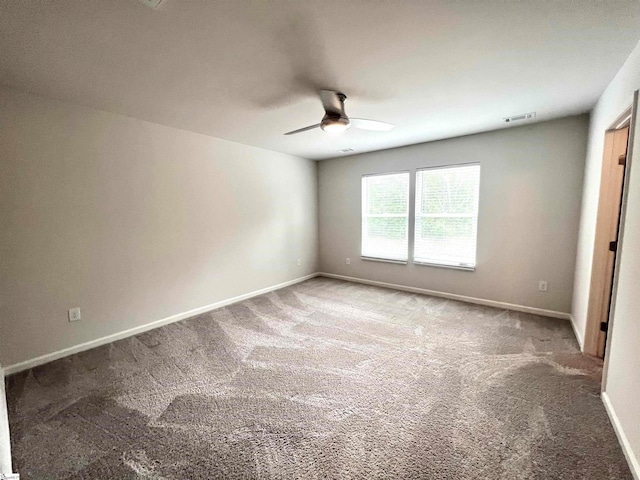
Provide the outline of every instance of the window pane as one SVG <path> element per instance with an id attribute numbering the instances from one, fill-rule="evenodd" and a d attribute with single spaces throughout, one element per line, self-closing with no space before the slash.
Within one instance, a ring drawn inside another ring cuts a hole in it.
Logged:
<path id="1" fill-rule="evenodd" d="M 416 207 L 414 261 L 426 263 L 470 267 L 475 266 L 480 165 L 465 165 L 452 167 L 418 170 L 416 178 Z"/>
<path id="2" fill-rule="evenodd" d="M 404 173 L 396 174 L 369 176 L 363 177 L 362 184 L 362 256 L 375 258 L 406 261 L 408 257 L 408 215 L 409 173 Z"/>
<path id="3" fill-rule="evenodd" d="M 391 175 L 383 175 L 367 177 L 368 205 L 368 214 L 406 214 L 408 207 L 408 193 L 409 187 L 408 174 L 395 174 Z"/>
<path id="4" fill-rule="evenodd" d="M 464 213 L 473 214 L 477 209 L 477 197 L 476 193 L 478 184 L 479 165 L 449 168 L 440 168 L 429 170 L 421 170 L 417 172 L 417 190 L 420 189 L 421 203 L 421 213 Z"/>

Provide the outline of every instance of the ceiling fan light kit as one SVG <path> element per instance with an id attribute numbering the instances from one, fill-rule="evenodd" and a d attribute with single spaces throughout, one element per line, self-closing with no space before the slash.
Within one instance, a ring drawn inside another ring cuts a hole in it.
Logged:
<path id="1" fill-rule="evenodd" d="M 328 133 L 339 133 L 349 129 L 351 125 L 348 118 L 328 118 L 324 117 L 319 127 L 324 131 Z"/>
<path id="2" fill-rule="evenodd" d="M 330 133 L 340 133 L 346 131 L 352 126 L 361 129 L 379 131 L 388 131 L 395 126 L 389 123 L 365 119 L 349 119 L 344 110 L 344 103 L 347 99 L 346 95 L 340 92 L 328 90 L 320 90 L 320 96 L 325 112 L 324 116 L 319 124 L 309 126 L 285 133 L 285 135 L 290 135 L 304 132 L 319 127 L 325 132 Z"/>

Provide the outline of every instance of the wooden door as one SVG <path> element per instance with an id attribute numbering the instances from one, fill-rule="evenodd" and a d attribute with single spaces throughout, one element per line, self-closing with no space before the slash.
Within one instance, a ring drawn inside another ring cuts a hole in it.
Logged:
<path id="1" fill-rule="evenodd" d="M 588 316 L 588 326 L 598 332 L 591 336 L 596 344 L 590 345 L 585 345 L 585 351 L 594 353 L 603 358 L 604 354 L 608 324 L 618 238 L 618 231 L 624 179 L 629 127 L 619 129 L 606 132 L 600 192 L 596 228 Z"/>

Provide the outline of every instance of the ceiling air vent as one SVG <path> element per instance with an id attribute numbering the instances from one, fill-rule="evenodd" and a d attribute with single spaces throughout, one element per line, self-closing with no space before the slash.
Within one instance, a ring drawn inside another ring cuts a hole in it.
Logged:
<path id="1" fill-rule="evenodd" d="M 509 117 L 503 118 L 503 122 L 506 123 L 510 123 L 514 122 L 527 120 L 532 119 L 536 117 L 536 112 L 530 112 L 532 113 L 527 113 L 513 116 Z"/>

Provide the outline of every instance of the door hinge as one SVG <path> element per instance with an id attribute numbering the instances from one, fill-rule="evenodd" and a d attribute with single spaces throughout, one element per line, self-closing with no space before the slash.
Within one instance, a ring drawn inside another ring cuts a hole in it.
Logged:
<path id="1" fill-rule="evenodd" d="M 626 163 L 626 154 L 625 156 L 624 154 L 619 156 L 618 163 L 620 165 L 625 165 Z"/>
<path id="2" fill-rule="evenodd" d="M 608 322 L 601 322 L 600 325 L 600 331 L 605 332 L 607 332 L 608 328 Z"/>
<path id="3" fill-rule="evenodd" d="M 618 251 L 617 250 L 617 241 L 613 241 L 609 243 L 609 251 L 614 252 Z"/>

